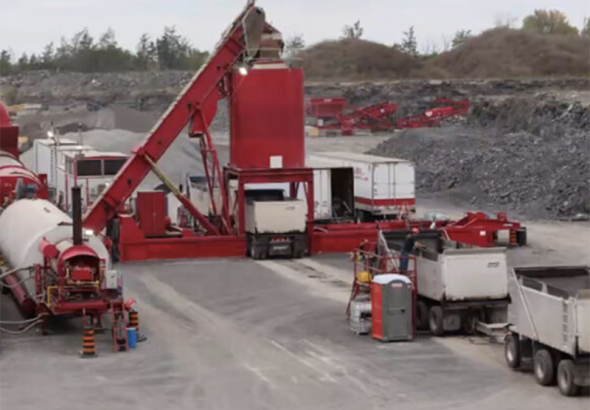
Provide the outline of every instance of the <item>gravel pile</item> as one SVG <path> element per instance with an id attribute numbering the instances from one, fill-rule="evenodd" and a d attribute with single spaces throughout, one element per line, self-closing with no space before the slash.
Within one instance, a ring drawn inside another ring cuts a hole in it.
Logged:
<path id="1" fill-rule="evenodd" d="M 425 130 L 412 130 L 398 134 L 376 148 L 373 153 L 380 155 L 402 157 L 415 161 L 417 169 L 417 189 L 420 194 L 441 196 L 453 202 L 470 203 L 474 208 L 513 211 L 531 218 L 566 218 L 590 214 L 590 109 L 577 103 L 569 104 L 552 101 L 540 101 L 515 99 L 493 103 L 488 101 L 474 106 L 468 125 Z"/>

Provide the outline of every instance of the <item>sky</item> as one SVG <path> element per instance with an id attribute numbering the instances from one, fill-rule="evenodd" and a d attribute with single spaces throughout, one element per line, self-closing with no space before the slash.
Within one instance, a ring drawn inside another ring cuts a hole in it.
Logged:
<path id="1" fill-rule="evenodd" d="M 590 17 L 590 2 L 583 0 L 362 0 L 258 0 L 257 4 L 265 9 L 268 20 L 287 37 L 301 33 L 307 45 L 339 37 L 343 26 L 359 20 L 364 30 L 363 38 L 391 45 L 401 40 L 404 31 L 413 25 L 421 51 L 433 46 L 440 48 L 461 28 L 476 33 L 493 26 L 497 17 L 512 17 L 520 24 L 523 18 L 535 9 L 557 9 L 566 13 L 572 24 L 580 28 L 585 16 Z M 59 44 L 61 37 L 71 38 L 73 34 L 86 27 L 95 38 L 110 28 L 114 29 L 118 42 L 125 48 L 134 49 L 141 34 L 146 32 L 155 39 L 166 25 L 173 25 L 199 49 L 211 50 L 226 27 L 242 9 L 246 0 L 0 0 L 0 49 L 10 49 L 16 57 L 23 53 L 39 53 L 48 42 Z"/>

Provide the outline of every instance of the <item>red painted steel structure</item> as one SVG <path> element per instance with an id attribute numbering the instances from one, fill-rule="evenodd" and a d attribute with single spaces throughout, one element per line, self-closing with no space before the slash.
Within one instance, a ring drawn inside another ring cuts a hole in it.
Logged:
<path id="1" fill-rule="evenodd" d="M 348 252 L 358 246 L 361 240 L 376 240 L 377 228 L 404 229 L 408 226 L 430 227 L 431 221 L 389 221 L 385 223 L 328 225 L 315 226 L 313 222 L 313 170 L 304 167 L 303 110 L 303 74 L 299 69 L 288 69 L 271 49 L 280 50 L 283 45 L 279 32 L 264 21 L 264 14 L 251 0 L 236 20 L 232 23 L 208 61 L 194 77 L 149 134 L 144 142 L 133 154 L 114 180 L 85 216 L 84 227 L 101 232 L 111 218 L 118 217 L 120 230 L 119 248 L 122 261 L 150 259 L 245 256 L 245 185 L 263 183 L 289 183 L 293 197 L 299 186 L 303 186 L 308 205 L 308 233 L 309 253 Z M 222 196 L 222 204 L 211 203 L 215 214 L 221 217 L 210 220 L 198 211 L 187 198 L 179 193 L 174 193 L 201 226 L 201 231 L 169 227 L 164 237 L 149 237 L 132 216 L 123 213 L 123 205 L 150 170 L 159 173 L 155 165 L 182 130 L 190 122 L 189 137 L 198 138 L 211 199 L 214 187 L 219 186 Z M 321 115 L 332 115 L 353 127 L 389 127 L 388 116 L 398 108 L 392 103 L 384 103 L 358 109 L 347 115 L 337 112 L 343 101 L 335 100 Z M 228 98 L 231 123 L 230 148 L 230 164 L 222 171 L 208 128 L 215 115 L 218 101 L 222 97 Z M 448 236 L 479 242 L 481 238 L 474 239 L 475 228 L 480 229 L 490 222 L 472 222 L 464 226 L 455 225 L 448 230 Z M 450 109 L 442 107 L 424 114 L 423 124 L 431 124 L 458 111 L 466 112 L 470 103 L 463 102 Z M 228 190 L 230 180 L 237 180 L 237 209 L 229 209 Z M 495 229 L 504 229 L 496 224 Z M 416 121 L 409 121 L 411 127 Z"/>
<path id="2" fill-rule="evenodd" d="M 228 74 L 236 64 L 246 64 L 249 52 L 257 53 L 257 47 L 263 34 L 278 33 L 273 27 L 265 23 L 263 10 L 255 7 L 254 2 L 250 1 L 245 8 L 230 26 L 220 43 L 207 62 L 201 68 L 150 132 L 144 142 L 133 154 L 117 175 L 113 182 L 102 194 L 85 216 L 83 226 L 96 232 L 102 231 L 106 226 L 108 220 L 112 219 L 150 171 L 152 167 L 151 163 L 155 163 L 159 160 L 185 127 L 191 122 L 190 132 L 201 139 L 205 164 L 207 170 L 212 148 L 208 127 L 214 117 L 220 94 L 227 89 Z M 219 233 L 208 219 L 186 201 L 186 206 L 209 234 Z M 220 178 L 219 165 L 213 153 L 213 169 Z"/>
<path id="3" fill-rule="evenodd" d="M 442 229 L 449 239 L 460 242 L 482 247 L 495 246 L 497 231 L 508 231 L 513 234 L 522 229 L 521 224 L 517 222 L 512 222 L 508 220 L 506 213 L 498 213 L 495 219 L 488 218 L 485 213 L 477 212 L 469 212 L 462 219 L 450 223 Z M 516 246 L 516 243 L 510 243 L 511 246 Z"/>
<path id="4" fill-rule="evenodd" d="M 102 318 L 105 313 L 120 314 L 124 313 L 124 299 L 119 289 L 106 289 L 105 284 L 106 270 L 105 261 L 99 257 L 95 251 L 86 245 L 73 245 L 60 252 L 55 244 L 42 240 L 39 245 L 39 250 L 43 256 L 43 264 L 34 266 L 36 311 L 43 316 L 43 328 L 48 314 L 54 315 L 82 315 L 100 326 Z M 122 329 L 117 329 L 113 325 L 113 335 Z"/>
<path id="5" fill-rule="evenodd" d="M 457 101 L 446 99 L 435 99 L 433 107 L 419 115 L 398 119 L 394 118 L 398 108 L 395 103 L 385 101 L 379 103 L 361 107 L 356 107 L 346 103 L 344 98 L 318 98 L 311 100 L 306 109 L 306 114 L 316 119 L 316 127 L 322 130 L 336 130 L 341 131 L 342 135 L 353 135 L 355 129 L 367 130 L 374 132 L 398 129 L 440 126 L 443 119 L 454 116 L 467 114 L 469 108 L 469 100 Z"/>
<path id="6" fill-rule="evenodd" d="M 266 68 L 263 63 L 250 70 L 245 76 L 235 71 L 232 75 L 233 96 L 229 102 L 230 112 L 230 155 L 229 166 L 236 169 L 267 169 L 273 167 L 269 159 L 274 158 L 280 162 L 280 168 L 296 168 L 305 166 L 303 108 L 303 99 L 304 81 L 302 69 L 276 68 Z"/>
<path id="7" fill-rule="evenodd" d="M 48 194 L 47 189 L 47 179 L 46 175 L 37 175 L 28 169 L 20 162 L 19 157 L 18 142 L 19 130 L 18 126 L 12 124 L 9 114 L 4 104 L 0 101 L 0 206 L 5 206 L 9 202 L 13 200 L 15 196 L 15 190 L 20 179 L 24 187 L 34 187 L 35 197 L 46 199 Z"/>

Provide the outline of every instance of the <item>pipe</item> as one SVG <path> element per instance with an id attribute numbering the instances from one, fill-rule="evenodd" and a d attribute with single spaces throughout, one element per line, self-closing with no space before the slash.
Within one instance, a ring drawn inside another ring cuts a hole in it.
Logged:
<path id="1" fill-rule="evenodd" d="M 72 208 L 73 230 L 73 242 L 74 246 L 83 245 L 82 226 L 82 212 L 81 193 L 81 189 L 79 185 L 73 186 L 71 191 L 72 195 Z"/>
<path id="2" fill-rule="evenodd" d="M 19 275 L 14 274 L 4 277 L 4 280 L 8 288 L 9 288 L 21 309 L 23 314 L 28 317 L 34 313 L 36 309 L 36 302 L 32 299 L 24 285 L 24 281 L 20 279 Z"/>

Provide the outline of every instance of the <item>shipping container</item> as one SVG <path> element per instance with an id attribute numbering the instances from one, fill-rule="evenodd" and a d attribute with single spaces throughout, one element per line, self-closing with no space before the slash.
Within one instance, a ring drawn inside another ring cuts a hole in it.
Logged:
<path id="1" fill-rule="evenodd" d="M 399 217 L 403 214 L 415 212 L 415 178 L 414 163 L 403 159 L 381 157 L 372 155 L 344 152 L 323 152 L 309 155 L 309 160 L 316 160 L 339 166 L 353 167 L 354 171 L 354 185 L 355 207 L 359 218 L 364 221 L 370 221 L 378 219 L 391 219 Z"/>

